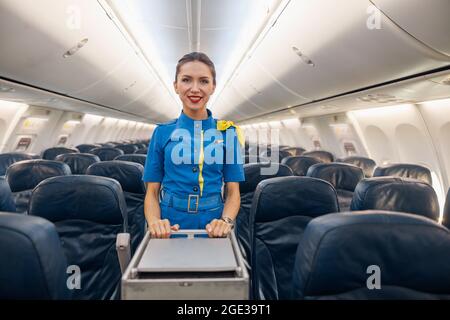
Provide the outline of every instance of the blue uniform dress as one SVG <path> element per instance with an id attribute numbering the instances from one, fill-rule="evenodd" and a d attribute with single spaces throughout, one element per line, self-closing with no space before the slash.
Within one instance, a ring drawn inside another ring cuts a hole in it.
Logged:
<path id="1" fill-rule="evenodd" d="M 222 186 L 224 182 L 239 182 L 245 180 L 241 147 L 238 141 L 235 129 L 231 127 L 224 131 L 217 130 L 217 120 L 212 117 L 211 111 L 207 110 L 208 118 L 204 120 L 193 120 L 182 112 L 179 118 L 157 126 L 150 141 L 143 177 L 143 182 L 160 182 L 162 186 L 160 208 L 161 206 L 161 219 L 168 219 L 172 225 L 179 224 L 181 229 L 204 229 L 211 220 L 220 218 L 223 210 Z"/>

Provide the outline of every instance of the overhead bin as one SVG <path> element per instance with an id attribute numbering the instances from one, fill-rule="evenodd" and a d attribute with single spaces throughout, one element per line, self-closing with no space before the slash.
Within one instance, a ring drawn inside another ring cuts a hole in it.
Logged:
<path id="1" fill-rule="evenodd" d="M 168 239 L 157 239 L 151 238 L 148 232 L 135 253 L 122 278 L 122 299 L 128 300 L 157 299 L 168 299 L 175 300 L 179 299 L 192 300 L 204 299 L 209 300 L 221 299 L 228 300 L 241 300 L 248 299 L 249 289 L 249 279 L 239 247 L 233 232 L 228 238 L 218 238 L 194 237 L 200 234 L 207 235 L 204 230 L 181 230 L 175 234 L 188 236 Z"/>

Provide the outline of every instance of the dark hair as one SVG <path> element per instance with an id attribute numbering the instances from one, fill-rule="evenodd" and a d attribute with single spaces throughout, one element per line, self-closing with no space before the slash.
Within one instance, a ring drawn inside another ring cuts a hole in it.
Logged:
<path id="1" fill-rule="evenodd" d="M 175 82 L 177 81 L 177 77 L 180 71 L 181 66 L 186 63 L 189 62 L 195 61 L 199 61 L 205 64 L 209 67 L 212 74 L 213 80 L 213 84 L 216 85 L 216 73 L 214 64 L 206 54 L 201 52 L 190 52 L 192 53 L 185 54 L 178 62 L 176 67 Z"/>

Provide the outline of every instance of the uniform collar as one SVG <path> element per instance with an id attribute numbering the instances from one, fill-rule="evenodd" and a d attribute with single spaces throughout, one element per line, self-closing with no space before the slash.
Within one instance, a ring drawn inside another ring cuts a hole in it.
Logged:
<path id="1" fill-rule="evenodd" d="M 205 109 L 207 110 L 208 118 L 203 120 L 195 120 L 189 117 L 182 111 L 181 114 L 178 119 L 178 126 L 180 127 L 189 129 L 190 128 L 194 128 L 194 124 L 200 122 L 201 122 L 202 128 L 204 130 L 209 129 L 213 127 L 215 127 L 215 121 L 213 117 L 212 118 L 212 113 L 209 109 Z"/>

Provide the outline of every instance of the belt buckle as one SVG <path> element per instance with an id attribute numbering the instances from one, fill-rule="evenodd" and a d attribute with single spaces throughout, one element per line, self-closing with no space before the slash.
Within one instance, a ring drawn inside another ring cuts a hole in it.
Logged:
<path id="1" fill-rule="evenodd" d="M 195 195 L 189 194 L 188 199 L 188 205 L 187 212 L 190 213 L 194 213 L 198 212 L 199 196 L 200 195 Z M 190 206 L 191 202 L 191 198 L 194 197 L 196 198 L 195 209 L 196 210 L 191 210 Z"/>

